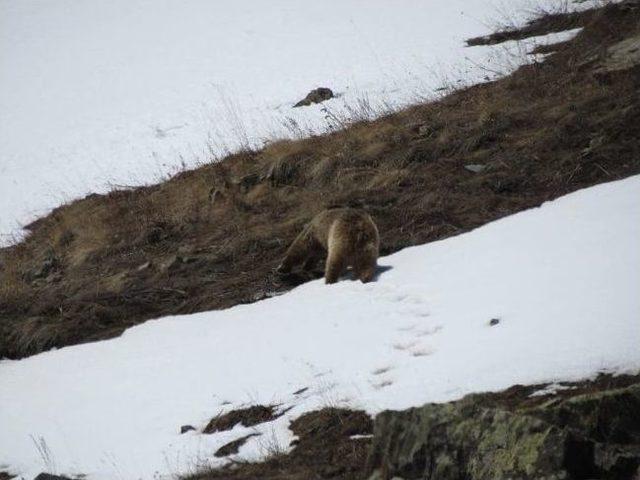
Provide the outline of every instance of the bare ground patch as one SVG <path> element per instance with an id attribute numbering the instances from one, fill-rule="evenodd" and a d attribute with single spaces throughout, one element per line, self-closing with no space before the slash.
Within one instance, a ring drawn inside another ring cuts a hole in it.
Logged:
<path id="1" fill-rule="evenodd" d="M 271 406 L 256 405 L 247 408 L 234 410 L 219 416 L 213 417 L 202 432 L 206 434 L 212 434 L 216 432 L 230 430 L 239 424 L 245 427 L 250 427 L 277 419 L 285 413 L 284 411 L 277 411 L 277 407 Z"/>
<path id="2" fill-rule="evenodd" d="M 290 428 L 299 439 L 294 445 L 294 449 L 288 454 L 283 453 L 283 448 L 263 462 L 251 463 L 236 461 L 221 469 L 205 471 L 185 478 L 190 480 L 227 479 L 306 480 L 312 478 L 340 480 L 355 480 L 368 478 L 371 473 L 372 445 L 374 441 L 372 419 L 363 412 L 328 408 L 306 414 L 292 422 Z M 534 392 L 541 390 L 549 384 L 531 385 L 516 385 L 501 392 L 476 394 L 465 398 L 475 397 L 475 408 L 500 408 L 510 410 L 528 410 L 546 405 L 553 405 L 570 398 L 603 392 L 613 391 L 637 384 L 640 380 L 640 375 L 626 375 L 616 376 L 601 374 L 596 379 L 577 382 L 561 382 L 565 389 L 544 395 L 532 396 Z M 631 416 L 629 422 L 637 422 L 637 416 Z"/>
<path id="3" fill-rule="evenodd" d="M 217 450 L 214 454 L 214 456 L 219 457 L 224 457 L 236 454 L 238 453 L 240 449 L 250 438 L 261 435 L 258 433 L 253 433 L 241 437 L 224 445 Z"/>
<path id="4" fill-rule="evenodd" d="M 218 479 L 229 479 L 246 480 L 259 478 L 266 480 L 307 480 L 311 478 L 326 478 L 338 480 L 355 480 L 363 478 L 368 449 L 372 439 L 367 437 L 373 432 L 373 421 L 365 412 L 331 408 L 305 414 L 292 422 L 290 428 L 299 439 L 294 443 L 295 447 L 290 454 L 274 453 L 263 462 L 253 463 L 235 461 L 225 468 L 203 472 L 184 478 L 191 480 Z M 351 438 L 360 435 L 364 437 Z"/>

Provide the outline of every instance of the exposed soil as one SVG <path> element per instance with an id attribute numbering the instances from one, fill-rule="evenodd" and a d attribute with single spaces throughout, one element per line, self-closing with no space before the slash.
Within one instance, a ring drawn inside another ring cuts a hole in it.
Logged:
<path id="1" fill-rule="evenodd" d="M 214 456 L 219 457 L 224 457 L 232 455 L 237 454 L 241 446 L 243 446 L 250 438 L 261 435 L 258 433 L 254 433 L 241 437 L 222 446 L 214 454 Z"/>
<path id="2" fill-rule="evenodd" d="M 371 440 L 367 436 L 373 433 L 373 421 L 365 412 L 331 408 L 322 410 L 305 414 L 292 422 L 290 428 L 298 438 L 292 452 L 287 455 L 275 449 L 265 462 L 251 463 L 234 462 L 225 468 L 187 477 L 192 480 L 217 479 L 229 479 L 246 480 L 253 479 L 276 480 L 304 480 L 315 479 L 356 480 L 364 477 L 366 460 Z M 356 435 L 364 435 L 364 438 L 351 438 Z"/>
<path id="3" fill-rule="evenodd" d="M 0 251 L 0 357 L 19 358 L 57 347 L 116 336 L 128 327 L 155 317 L 223 308 L 260 299 L 321 275 L 322 271 L 282 278 L 272 272 L 301 226 L 322 208 L 333 205 L 358 206 L 367 210 L 379 224 L 382 254 L 452 236 L 584 187 L 640 173 L 640 82 L 637 68 L 605 80 L 592 72 L 608 46 L 640 31 L 640 11 L 627 2 L 578 16 L 585 28 L 573 41 L 562 44 L 542 63 L 526 66 L 504 79 L 458 91 L 434 102 L 422 104 L 378 120 L 352 124 L 332 134 L 296 141 L 278 141 L 257 152 L 243 152 L 179 175 L 162 184 L 90 196 L 62 207 L 29 226 L 30 234 L 21 244 Z M 483 166 L 477 173 L 464 168 L 470 164 Z M 575 15 L 565 21 L 577 22 Z"/>
<path id="4" fill-rule="evenodd" d="M 586 381 L 574 382 L 559 382 L 562 388 L 553 393 L 531 396 L 535 392 L 542 390 L 550 384 L 527 385 L 515 385 L 501 392 L 482 394 L 486 399 L 488 405 L 504 407 L 509 409 L 533 407 L 547 402 L 550 398 L 565 399 L 580 395 L 609 390 L 623 388 L 640 382 L 640 375 L 626 375 L 612 376 L 608 374 L 600 374 L 595 379 Z"/>
<path id="5" fill-rule="evenodd" d="M 276 406 L 267 406 L 257 405 L 246 408 L 235 410 L 213 418 L 202 431 L 206 434 L 211 434 L 216 432 L 230 430 L 238 424 L 248 427 L 254 426 L 266 422 L 271 421 L 276 419 L 285 413 L 284 411 L 278 412 Z"/>
<path id="6" fill-rule="evenodd" d="M 563 13 L 551 13 L 546 15 L 542 15 L 532 20 L 524 28 L 506 28 L 486 36 L 476 37 L 467 40 L 467 46 L 493 45 L 513 40 L 522 40 L 527 38 L 561 32 L 572 29 L 581 27 L 590 22 L 594 17 L 596 9 L 581 12 Z"/>

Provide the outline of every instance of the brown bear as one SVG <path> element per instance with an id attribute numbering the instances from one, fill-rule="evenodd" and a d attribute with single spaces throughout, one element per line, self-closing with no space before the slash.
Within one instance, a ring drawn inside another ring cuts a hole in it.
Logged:
<path id="1" fill-rule="evenodd" d="M 319 213 L 308 223 L 291 245 L 286 253 L 285 257 L 276 270 L 280 273 L 288 273 L 296 266 L 302 263 L 305 270 L 311 269 L 326 253 L 325 282 L 329 284 L 335 283 L 348 267 L 351 266 L 357 278 L 363 282 L 367 282 L 373 279 L 376 269 L 379 250 L 379 235 L 378 230 L 372 218 L 366 212 L 352 208 L 330 208 Z"/>

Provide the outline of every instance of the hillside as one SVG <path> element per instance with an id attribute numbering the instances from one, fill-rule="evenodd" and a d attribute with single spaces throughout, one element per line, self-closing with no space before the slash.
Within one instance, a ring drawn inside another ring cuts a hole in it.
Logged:
<path id="1" fill-rule="evenodd" d="M 371 0 L 364 9 L 361 0 L 327 0 L 321 3 L 274 0 L 256 5 L 255 0 L 191 0 L 187 8 L 181 0 L 161 0 L 150 7 L 148 0 L 93 0 L 89 3 L 76 1 L 0 0 L 0 247 L 15 242 L 25 234 L 22 227 L 63 203 L 94 193 L 158 183 L 179 172 L 219 159 L 240 148 L 258 149 L 270 140 L 322 134 L 339 126 L 335 120 L 357 116 L 370 119 L 403 106 L 435 97 L 434 90 L 449 85 L 469 85 L 509 73 L 526 60 L 523 55 L 504 57 L 504 52 L 489 45 L 465 49 L 465 39 L 493 32 L 496 21 L 521 25 L 531 14 L 532 0 L 511 0 L 496 10 L 494 0 L 402 0 L 402 8 L 386 0 Z M 332 88 L 336 98 L 307 108 L 292 108 L 310 89 L 322 86 Z M 534 10 L 565 11 L 599 4 L 600 0 L 587 0 L 576 5 L 566 0 L 537 0 Z M 529 40 L 505 43 L 510 49 L 527 48 Z M 553 41 L 553 36 L 535 40 L 542 45 Z"/>
<path id="2" fill-rule="evenodd" d="M 343 412 L 345 449 L 365 447 L 371 439 L 350 439 L 351 435 L 371 434 L 370 415 L 422 405 L 428 402 L 449 402 L 474 392 L 501 391 L 515 384 L 540 385 L 522 396 L 580 389 L 570 385 L 604 372 L 613 375 L 640 373 L 640 297 L 636 296 L 640 279 L 640 221 L 640 180 L 638 176 L 585 189 L 452 238 L 409 248 L 380 259 L 383 270 L 376 281 L 366 284 L 345 280 L 329 287 L 320 279 L 273 298 L 224 310 L 161 318 L 127 330 L 120 338 L 47 352 L 23 360 L 0 363 L 0 375 L 5 386 L 0 393 L 0 423 L 3 427 L 0 449 L 18 472 L 28 476 L 47 470 L 105 480 L 119 472 L 123 478 L 162 478 L 227 464 L 231 461 L 258 461 L 266 455 L 287 454 L 299 431 L 309 435 L 337 421 L 331 409 L 364 410 L 364 414 Z M 371 460 L 373 467 L 382 466 L 385 455 L 402 465 L 417 441 L 429 442 L 434 433 L 413 438 L 410 426 L 387 425 L 375 440 L 380 458 Z M 628 421 L 623 410 L 609 414 L 622 417 L 606 423 L 606 429 L 623 427 L 632 433 L 618 441 L 631 449 L 638 446 L 637 411 L 631 408 Z M 51 465 L 43 465 L 33 439 L 50 452 Z M 349 460 L 329 460 L 327 470 L 366 456 L 361 452 Z M 327 478 L 354 478 L 336 471 Z M 46 395 L 34 395 L 34 381 Z M 195 429 L 180 435 L 182 425 L 189 425 Z M 228 444 L 239 441 L 236 455 Z M 324 443 L 321 435 L 310 444 Z M 401 442 L 393 441 L 394 436 L 407 437 Z M 418 456 L 410 463 L 422 466 Z"/>
<path id="3" fill-rule="evenodd" d="M 154 317 L 230 307 L 284 291 L 310 278 L 273 276 L 273 269 L 300 226 L 325 205 L 356 205 L 366 208 L 375 218 L 382 233 L 382 253 L 452 236 L 583 187 L 640 172 L 637 67 L 608 74 L 602 67 L 608 47 L 638 33 L 638 11 L 632 1 L 569 16 L 565 27 L 585 26 L 573 40 L 545 49 L 552 54 L 543 62 L 525 66 L 506 78 L 457 91 L 436 102 L 422 104 L 373 121 L 363 121 L 331 134 L 295 141 L 280 141 L 257 151 L 245 151 L 179 175 L 164 183 L 91 196 L 61 207 L 28 226 L 29 235 L 22 243 L 1 251 L 0 318 L 0 357 L 19 358 L 52 348 L 119 335 L 126 328 Z M 560 29 L 563 19 L 554 15 L 552 24 L 539 23 L 527 36 Z M 468 171 L 467 165 L 481 165 L 481 171 Z"/>
<path id="4" fill-rule="evenodd" d="M 329 133 L 250 146 L 154 185 L 115 189 L 64 204 L 29 225 L 25 239 L 0 251 L 0 479 L 54 480 L 85 479 L 284 480 L 502 479 L 637 480 L 640 473 L 640 304 L 640 221 L 640 1 L 629 0 L 580 11 L 544 12 L 526 25 L 468 39 L 468 45 L 503 46 L 515 66 L 505 78 L 488 64 L 486 82 L 469 87 L 447 86 L 441 97 L 381 116 L 364 100 L 349 117 L 334 113 Z M 381 234 L 380 267 L 375 282 L 362 284 L 347 276 L 335 285 L 324 285 L 321 270 L 279 276 L 274 270 L 290 242 L 314 213 L 331 206 L 358 206 L 373 215 Z M 548 44 L 550 32 L 563 41 Z M 37 477 L 41 471 L 63 476 Z"/>

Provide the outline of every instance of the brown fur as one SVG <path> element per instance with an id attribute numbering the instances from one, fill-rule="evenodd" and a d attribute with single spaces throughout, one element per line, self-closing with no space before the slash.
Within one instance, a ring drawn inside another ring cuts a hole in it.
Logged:
<path id="1" fill-rule="evenodd" d="M 375 273 L 379 249 L 379 234 L 373 219 L 367 213 L 357 209 L 349 208 L 335 208 L 322 211 L 309 222 L 291 245 L 277 271 L 281 273 L 288 273 L 296 266 L 302 264 L 304 269 L 311 269 L 326 253 L 325 278 L 326 284 L 335 283 L 348 267 L 352 267 L 357 278 L 364 282 L 371 281 Z"/>

